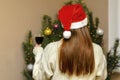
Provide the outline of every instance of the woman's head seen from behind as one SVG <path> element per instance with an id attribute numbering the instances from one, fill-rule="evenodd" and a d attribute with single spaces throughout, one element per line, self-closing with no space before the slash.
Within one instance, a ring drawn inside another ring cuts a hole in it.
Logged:
<path id="1" fill-rule="evenodd" d="M 58 17 L 61 22 L 61 25 L 62 23 L 64 29 L 63 36 L 64 37 L 63 42 L 60 49 L 59 64 L 59 68 L 62 73 L 67 73 L 69 75 L 83 75 L 91 73 L 94 71 L 94 64 L 95 66 L 94 59 L 93 48 L 91 39 L 89 33 L 87 26 L 86 28 L 87 22 L 87 16 L 84 10 L 80 4 L 73 4 L 71 5 L 66 5 L 64 6 L 59 10 Z"/>

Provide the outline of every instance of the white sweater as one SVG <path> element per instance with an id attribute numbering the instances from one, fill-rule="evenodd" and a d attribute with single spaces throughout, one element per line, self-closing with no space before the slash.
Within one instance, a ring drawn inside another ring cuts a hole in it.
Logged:
<path id="1" fill-rule="evenodd" d="M 70 77 L 66 74 L 61 73 L 58 66 L 58 56 L 59 48 L 62 42 L 62 40 L 48 44 L 44 50 L 43 49 L 43 48 L 39 46 L 40 47 L 35 47 L 33 50 L 34 55 L 35 53 L 35 62 L 33 70 L 33 78 L 36 80 L 105 80 L 106 76 L 107 78 L 107 73 L 106 60 L 101 47 L 98 45 L 94 43 L 93 44 L 94 51 L 95 65 L 95 69 L 93 73 L 92 74 L 81 76 L 83 75 L 79 76 L 76 76 L 74 75 Z"/>

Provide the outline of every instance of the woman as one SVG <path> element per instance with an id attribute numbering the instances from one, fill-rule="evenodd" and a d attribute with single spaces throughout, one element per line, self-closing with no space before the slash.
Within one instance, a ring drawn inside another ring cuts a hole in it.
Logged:
<path id="1" fill-rule="evenodd" d="M 74 4 L 72 5 L 68 5 L 64 6 L 59 10 L 58 17 L 62 24 L 64 29 L 63 35 L 63 39 L 62 39 L 59 41 L 48 44 L 44 50 L 40 46 L 36 46 L 33 51 L 35 55 L 35 62 L 33 72 L 33 78 L 36 80 L 105 80 L 106 76 L 107 76 L 106 65 L 106 60 L 101 47 L 94 43 L 92 43 L 89 33 L 87 26 L 86 28 L 87 22 L 87 17 L 85 13 L 85 12 L 80 4 Z"/>

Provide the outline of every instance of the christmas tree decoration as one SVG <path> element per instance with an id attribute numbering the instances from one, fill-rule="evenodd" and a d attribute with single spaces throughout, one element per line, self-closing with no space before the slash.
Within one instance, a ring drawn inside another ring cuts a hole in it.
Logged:
<path id="1" fill-rule="evenodd" d="M 59 25 L 58 24 L 54 24 L 54 29 L 58 29 Z"/>
<path id="2" fill-rule="evenodd" d="M 27 69 L 30 71 L 34 70 L 33 69 L 33 63 L 32 65 L 31 63 L 27 65 Z"/>
<path id="3" fill-rule="evenodd" d="M 103 35 L 104 33 L 102 29 L 100 28 L 97 29 L 97 34 L 99 35 Z"/>
<path id="4" fill-rule="evenodd" d="M 52 34 L 52 30 L 48 27 L 47 27 L 44 32 L 45 36 L 46 34 L 47 36 Z"/>

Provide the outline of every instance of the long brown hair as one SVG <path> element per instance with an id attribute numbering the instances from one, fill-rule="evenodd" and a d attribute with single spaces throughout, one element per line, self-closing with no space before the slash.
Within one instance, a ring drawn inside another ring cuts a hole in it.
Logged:
<path id="1" fill-rule="evenodd" d="M 62 73 L 66 73 L 70 75 L 73 75 L 74 74 L 78 76 L 79 75 L 83 75 L 91 73 L 94 71 L 95 63 L 94 58 L 94 54 L 92 42 L 89 34 L 88 29 L 87 27 L 83 27 L 83 28 L 72 30 L 71 31 L 72 35 L 70 39 L 63 39 L 63 42 L 60 48 L 59 63 L 59 68 Z"/>

